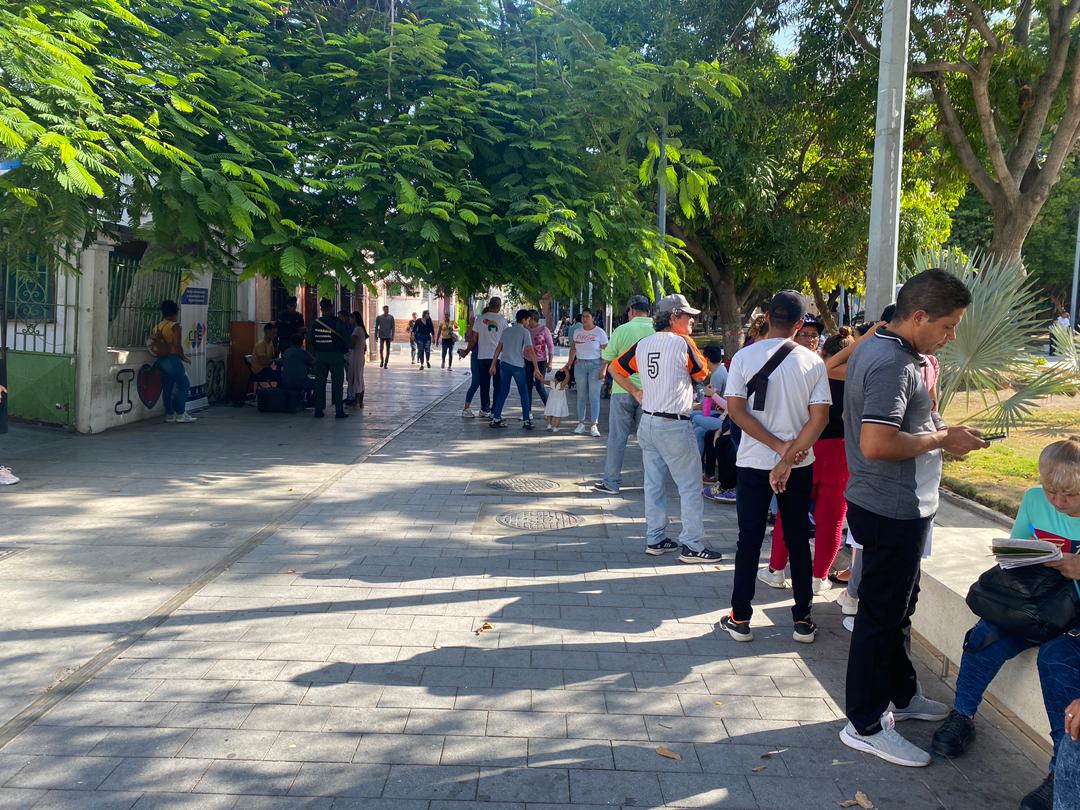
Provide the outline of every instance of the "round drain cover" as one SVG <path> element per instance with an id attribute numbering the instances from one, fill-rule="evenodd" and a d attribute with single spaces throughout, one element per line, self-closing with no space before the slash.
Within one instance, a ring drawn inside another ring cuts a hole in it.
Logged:
<path id="1" fill-rule="evenodd" d="M 498 490 L 519 493 L 532 493 L 552 491 L 559 488 L 558 482 L 538 477 L 516 476 L 489 481 L 489 487 Z"/>
<path id="2" fill-rule="evenodd" d="M 497 522 L 504 526 L 515 529 L 533 531 L 548 531 L 574 528 L 580 525 L 581 521 L 577 516 L 566 512 L 554 510 L 520 510 L 500 515 L 496 518 Z"/>

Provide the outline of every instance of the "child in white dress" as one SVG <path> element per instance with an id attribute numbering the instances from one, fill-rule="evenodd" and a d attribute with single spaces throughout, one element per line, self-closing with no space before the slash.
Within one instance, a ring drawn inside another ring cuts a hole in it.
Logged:
<path id="1" fill-rule="evenodd" d="M 562 418 L 569 415 L 566 390 L 567 380 L 566 371 L 560 370 L 556 372 L 550 372 L 547 376 L 546 383 L 551 389 L 544 409 L 547 425 L 546 430 L 550 432 L 557 432 Z"/>

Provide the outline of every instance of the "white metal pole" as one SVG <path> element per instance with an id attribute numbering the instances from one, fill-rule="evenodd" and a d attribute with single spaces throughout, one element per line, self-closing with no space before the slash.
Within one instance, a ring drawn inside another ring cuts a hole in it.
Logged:
<path id="1" fill-rule="evenodd" d="M 1076 246 L 1075 251 L 1070 316 L 1070 323 L 1074 330 L 1078 325 L 1077 321 L 1078 313 L 1078 287 L 1080 287 L 1080 209 L 1078 209 L 1077 224 Z"/>
<path id="2" fill-rule="evenodd" d="M 866 318 L 876 317 L 893 299 L 897 271 L 906 78 L 907 74 L 911 0 L 886 0 L 883 11 L 876 122 L 865 304 Z"/>

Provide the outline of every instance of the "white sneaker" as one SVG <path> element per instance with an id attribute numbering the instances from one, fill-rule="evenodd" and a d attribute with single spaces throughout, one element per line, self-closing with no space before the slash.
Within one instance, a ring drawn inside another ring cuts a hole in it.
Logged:
<path id="1" fill-rule="evenodd" d="M 472 411 L 470 407 L 464 407 L 461 413 L 461 418 L 471 419 L 476 418 L 476 414 Z"/>
<path id="2" fill-rule="evenodd" d="M 592 437 L 600 437 L 601 435 L 598 426 L 594 423 L 591 427 L 589 432 Z"/>
<path id="3" fill-rule="evenodd" d="M 920 690 L 904 709 L 897 709 L 891 702 L 888 711 L 892 713 L 896 722 L 912 719 L 928 721 L 938 721 L 943 720 L 950 714 L 950 708 L 941 702 L 935 701 L 923 695 Z"/>
<path id="4" fill-rule="evenodd" d="M 551 432 L 554 433 L 558 433 L 560 429 L 558 426 L 556 426 L 551 428 Z"/>
<path id="5" fill-rule="evenodd" d="M 882 730 L 875 734 L 866 736 L 858 735 L 850 721 L 840 734 L 841 742 L 849 747 L 878 757 L 893 764 L 909 767 L 924 767 L 930 764 L 931 756 L 895 731 L 895 720 L 891 712 L 886 712 L 882 717 Z"/>
<path id="6" fill-rule="evenodd" d="M 585 435 L 588 431 L 588 427 L 583 422 L 578 424 L 577 428 L 573 431 L 577 435 Z"/>
<path id="7" fill-rule="evenodd" d="M 827 578 L 813 578 L 812 583 L 812 590 L 814 594 L 819 594 L 831 588 L 831 584 Z"/>
<path id="8" fill-rule="evenodd" d="M 166 423 L 173 423 L 177 420 L 174 414 L 166 414 L 164 421 Z"/>
<path id="9" fill-rule="evenodd" d="M 857 615 L 859 603 L 859 598 L 855 596 L 851 596 L 846 586 L 841 592 L 836 601 L 841 608 L 844 616 L 852 616 Z"/>
<path id="10" fill-rule="evenodd" d="M 843 628 L 849 632 L 853 632 L 854 628 L 855 620 L 855 616 L 846 616 L 842 621 Z"/>
<path id="11" fill-rule="evenodd" d="M 770 568 L 766 567 L 759 570 L 757 579 L 775 589 L 784 589 L 789 587 L 783 571 L 772 571 Z"/>
<path id="12" fill-rule="evenodd" d="M 176 417 L 174 422 L 178 423 L 192 423 L 198 420 L 189 414 L 185 413 Z"/>
<path id="13" fill-rule="evenodd" d="M 492 413 L 487 411 L 481 410 L 478 415 L 479 418 L 484 419 L 492 419 Z"/>
<path id="14" fill-rule="evenodd" d="M 4 466 L 0 466 L 0 485 L 13 485 L 21 481 L 18 477 L 14 475 L 10 468 Z"/>
<path id="15" fill-rule="evenodd" d="M 546 431 L 549 432 L 554 432 L 554 426 L 550 424 L 546 426 Z"/>

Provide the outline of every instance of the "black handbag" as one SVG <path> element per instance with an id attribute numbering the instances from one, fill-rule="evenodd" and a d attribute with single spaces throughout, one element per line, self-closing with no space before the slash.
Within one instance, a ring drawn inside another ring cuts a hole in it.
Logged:
<path id="1" fill-rule="evenodd" d="M 966 600 L 968 606 L 975 614 L 1006 632 L 1040 644 L 1080 626 L 1080 584 L 1065 577 L 1056 570 L 1043 565 L 1033 565 L 1007 570 L 996 566 L 983 573 L 969 590 Z"/>

